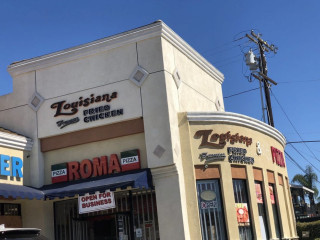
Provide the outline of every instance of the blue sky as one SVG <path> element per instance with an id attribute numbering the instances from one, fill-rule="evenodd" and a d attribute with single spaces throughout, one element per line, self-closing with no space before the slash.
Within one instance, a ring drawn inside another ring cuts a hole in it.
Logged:
<path id="1" fill-rule="evenodd" d="M 258 81 L 249 82 L 247 78 L 248 72 L 243 60 L 243 52 L 249 50 L 250 45 L 245 40 L 233 41 L 253 29 L 258 33 L 263 33 L 262 38 L 279 47 L 277 55 L 267 54 L 268 68 L 268 76 L 280 84 L 272 87 L 271 99 L 273 108 L 275 127 L 285 135 L 288 141 L 320 140 L 319 114 L 320 86 L 320 76 L 318 72 L 320 45 L 320 13 L 320 1 L 314 0 L 303 1 L 299 0 L 266 1 L 268 2 L 242 0 L 208 1 L 157 1 L 153 0 L 145 1 L 70 0 L 66 1 L 58 0 L 53 1 L 43 0 L 0 0 L 0 96 L 12 92 L 12 80 L 6 69 L 10 63 L 64 49 L 135 28 L 161 19 L 225 75 L 223 86 L 223 93 L 225 97 L 258 87 Z M 255 90 L 250 92 L 225 99 L 226 111 L 241 113 L 262 120 L 262 114 L 259 91 Z M 289 144 L 285 150 L 304 168 L 310 162 L 316 167 L 315 172 L 320 176 L 319 142 L 306 144 L 293 144 L 297 151 Z M 302 171 L 287 158 L 286 160 L 290 177 Z"/>

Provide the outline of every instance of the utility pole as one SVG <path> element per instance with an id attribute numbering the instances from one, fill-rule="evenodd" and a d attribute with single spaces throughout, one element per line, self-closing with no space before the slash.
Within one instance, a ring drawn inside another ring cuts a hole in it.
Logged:
<path id="1" fill-rule="evenodd" d="M 258 45 L 260 55 L 259 60 L 259 68 L 260 72 L 258 72 L 259 76 L 252 73 L 252 76 L 256 78 L 261 82 L 263 83 L 264 88 L 264 92 L 266 100 L 266 107 L 269 126 L 270 125 L 274 127 L 273 113 L 272 112 L 270 93 L 269 88 L 271 86 L 270 82 L 277 86 L 277 83 L 268 77 L 267 74 L 268 70 L 267 69 L 267 63 L 265 55 L 265 51 L 267 52 L 271 51 L 275 53 L 276 53 L 278 48 L 276 47 L 272 44 L 270 45 L 260 37 L 260 34 L 255 34 L 252 29 L 251 34 L 252 35 L 246 34 L 246 37 L 250 39 L 251 41 L 257 45 Z"/>

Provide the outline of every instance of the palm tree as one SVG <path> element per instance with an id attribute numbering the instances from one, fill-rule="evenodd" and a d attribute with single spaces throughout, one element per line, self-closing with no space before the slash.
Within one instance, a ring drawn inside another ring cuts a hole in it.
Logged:
<path id="1" fill-rule="evenodd" d="M 308 165 L 306 168 L 307 169 L 303 172 L 305 173 L 304 175 L 300 174 L 295 175 L 292 180 L 293 184 L 295 182 L 297 182 L 303 186 L 308 188 L 314 191 L 314 193 L 309 192 L 308 195 L 310 201 L 310 205 L 312 206 L 315 205 L 314 197 L 318 197 L 317 196 L 319 192 L 316 186 L 316 182 L 318 182 L 318 177 L 314 171 L 313 171 L 311 166 Z"/>

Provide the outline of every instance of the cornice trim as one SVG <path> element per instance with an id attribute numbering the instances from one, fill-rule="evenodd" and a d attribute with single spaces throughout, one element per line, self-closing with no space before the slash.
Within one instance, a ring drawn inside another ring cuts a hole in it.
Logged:
<path id="1" fill-rule="evenodd" d="M 31 151 L 33 144 L 33 143 L 32 139 L 22 136 L 1 132 L 0 133 L 0 146 L 14 149 L 27 151 Z"/>
<path id="2" fill-rule="evenodd" d="M 163 26 L 161 36 L 169 42 L 184 54 L 192 61 L 212 77 L 216 79 L 220 84 L 222 84 L 224 79 L 224 75 L 218 70 L 210 63 L 195 50 L 185 41 L 170 28 L 166 25 L 167 24 L 162 23 Z"/>
<path id="3" fill-rule="evenodd" d="M 178 172 L 175 164 L 172 164 L 172 165 L 160 167 L 150 169 L 153 177 L 153 179 L 157 180 L 156 179 L 166 178 L 172 176 L 178 175 Z"/>
<path id="4" fill-rule="evenodd" d="M 228 112 L 187 112 L 187 118 L 189 122 L 205 122 L 220 123 L 233 124 L 245 127 L 247 127 L 265 134 L 273 138 L 279 142 L 284 148 L 286 144 L 286 140 L 282 133 L 273 127 L 265 123 L 250 117 L 240 114 Z"/>
<path id="5" fill-rule="evenodd" d="M 168 41 L 183 53 L 191 60 L 211 76 L 215 78 L 220 83 L 222 83 L 224 78 L 223 74 L 219 71 L 204 58 L 163 22 L 159 20 L 151 24 L 128 31 L 105 38 L 88 43 L 49 54 L 13 63 L 9 65 L 8 70 L 12 77 L 17 75 L 36 70 L 48 67 L 70 61 L 96 54 L 109 50 L 140 41 L 155 37 L 162 37 Z"/>

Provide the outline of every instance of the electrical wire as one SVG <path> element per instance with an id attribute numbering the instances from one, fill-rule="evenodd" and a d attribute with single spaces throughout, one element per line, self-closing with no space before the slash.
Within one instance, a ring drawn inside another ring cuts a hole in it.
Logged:
<path id="1" fill-rule="evenodd" d="M 259 89 L 260 88 L 253 88 L 255 89 L 251 89 L 246 91 L 240 92 L 223 98 L 228 98 L 242 94 L 248 92 Z M 295 81 L 293 82 L 277 82 L 278 84 L 287 83 L 305 82 L 309 82 L 307 81 Z M 302 141 L 296 143 L 311 142 L 320 142 L 320 140 L 308 141 L 300 140 Z M 246 71 L 244 74 L 242 71 L 243 76 L 248 79 L 248 76 L 245 75 Z M 318 80 L 309 80 L 312 81 L 320 81 L 320 79 Z"/>
<path id="2" fill-rule="evenodd" d="M 285 153 L 288 157 L 301 171 L 305 173 L 305 171 L 299 163 L 298 165 L 298 162 L 293 159 L 286 151 L 284 151 Z"/>
<path id="3" fill-rule="evenodd" d="M 207 53 L 203 53 L 203 55 L 207 56 L 206 57 L 214 55 L 218 55 L 220 53 L 228 51 L 234 48 L 239 47 L 239 45 L 234 45 L 234 46 L 227 48 L 226 48 L 216 51 L 213 52 L 208 54 Z"/>
<path id="4" fill-rule="evenodd" d="M 298 131 L 293 124 L 289 117 L 284 110 L 284 109 L 278 100 L 275 96 L 270 87 L 270 91 L 276 101 L 280 107 L 280 108 L 286 117 L 290 124 L 293 128 L 296 133 L 299 137 L 302 142 L 303 142 L 305 146 L 318 162 L 320 163 L 320 161 L 309 147 L 305 142 L 302 141 L 304 141 L 301 135 L 300 135 Z"/>
<path id="5" fill-rule="evenodd" d="M 291 160 L 305 175 L 306 173 L 305 169 L 303 169 L 301 165 L 295 160 L 285 151 L 285 153 L 288 157 L 290 161 Z M 320 183 L 319 180 L 313 179 L 318 183 Z"/>
<path id="6" fill-rule="evenodd" d="M 313 164 L 304 156 L 302 155 L 298 149 L 297 149 L 292 145 L 290 145 L 301 157 L 305 160 L 313 167 L 320 173 L 320 170 Z"/>
<path id="7" fill-rule="evenodd" d="M 229 61 L 233 59 L 238 58 L 241 56 L 241 59 L 243 55 L 241 54 L 237 54 L 237 55 L 223 59 L 215 62 L 212 62 L 212 64 L 214 64 L 222 62 Z"/>
<path id="8" fill-rule="evenodd" d="M 236 42 L 246 38 L 245 34 L 243 36 L 236 39 L 235 38 L 239 35 L 243 33 L 246 33 L 250 32 L 251 30 L 245 30 L 240 32 L 235 35 L 234 36 L 232 41 L 222 44 L 211 49 L 209 49 L 202 51 L 202 55 L 203 54 L 210 52 L 214 50 L 219 49 L 226 46 L 234 44 Z M 232 48 L 239 46 L 239 44 L 237 44 L 231 47 Z M 254 29 L 252 30 L 257 30 L 258 29 Z"/>
<path id="9" fill-rule="evenodd" d="M 288 82 L 290 81 L 278 82 L 278 84 L 281 83 L 282 84 L 283 83 L 287 84 L 291 83 L 295 83 L 308 82 L 319 82 L 320 80 L 320 79 L 315 79 L 317 80 L 310 80 L 296 81 L 292 81 Z"/>
<path id="10" fill-rule="evenodd" d="M 223 66 L 229 65 L 233 63 L 236 63 L 237 62 L 238 64 L 239 60 L 238 58 L 237 60 L 234 60 L 226 63 L 224 64 L 214 66 L 218 68 L 219 68 Z"/>
<path id="11" fill-rule="evenodd" d="M 223 47 L 227 46 L 231 44 L 232 44 L 236 44 L 230 47 L 228 48 L 233 48 L 239 45 L 234 43 L 234 41 L 230 41 L 232 42 L 228 42 L 215 47 L 211 49 L 209 49 L 202 51 L 202 55 L 203 54 L 216 50 L 217 50 Z"/>
<path id="12" fill-rule="evenodd" d="M 242 94 L 253 91 L 261 88 L 259 87 L 252 89 L 241 92 L 235 94 L 229 95 L 231 96 L 224 97 L 224 99 L 228 98 Z"/>
<path id="13" fill-rule="evenodd" d="M 311 143 L 320 142 L 320 140 L 310 140 L 306 141 L 295 141 L 287 142 L 287 144 L 300 143 Z"/>

